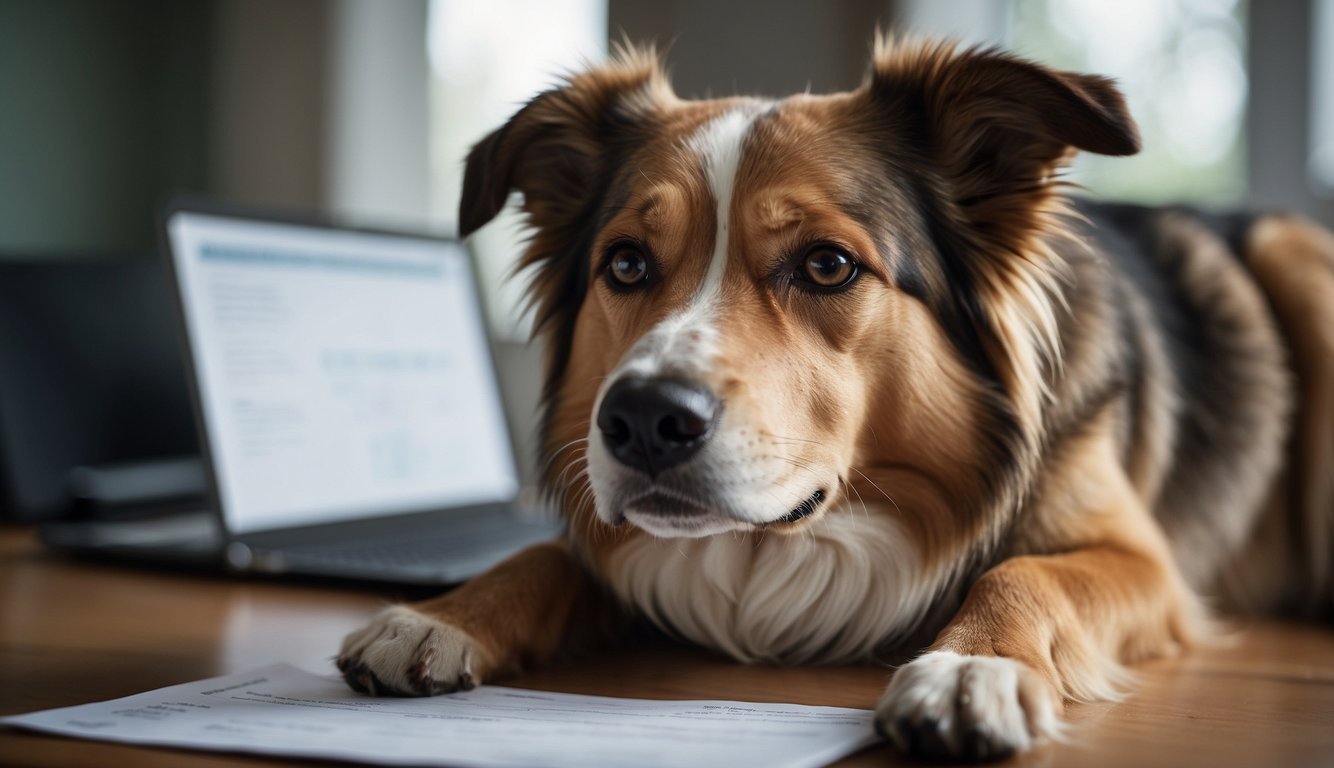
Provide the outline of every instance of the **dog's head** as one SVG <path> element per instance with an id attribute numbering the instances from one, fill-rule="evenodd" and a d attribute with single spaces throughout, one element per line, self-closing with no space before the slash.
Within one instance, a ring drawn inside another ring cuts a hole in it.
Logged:
<path id="1" fill-rule="evenodd" d="M 1103 78 L 1051 71 L 998 53 L 936 45 L 898 49 L 881 44 L 866 82 L 855 92 L 769 101 L 745 98 L 691 101 L 676 97 L 652 54 L 631 51 L 538 97 L 474 149 L 468 160 L 461 220 L 465 235 L 493 218 L 513 190 L 520 190 L 534 233 L 525 261 L 533 267 L 538 328 L 548 339 L 546 439 L 556 490 L 575 490 L 567 509 L 590 526 L 630 524 L 658 536 L 701 536 L 730 530 L 794 530 L 861 487 L 892 497 L 996 493 L 999 473 L 1018 465 L 1057 343 L 1051 289 L 1057 258 L 1042 244 L 1059 204 L 1052 175 L 1077 148 L 1108 154 L 1133 154 L 1139 140 L 1119 93 Z"/>

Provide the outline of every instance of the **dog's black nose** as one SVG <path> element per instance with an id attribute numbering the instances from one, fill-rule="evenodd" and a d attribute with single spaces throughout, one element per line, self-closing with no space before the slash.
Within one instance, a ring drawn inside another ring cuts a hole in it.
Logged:
<path id="1" fill-rule="evenodd" d="M 616 459 L 627 466 L 643 471 L 654 477 L 663 471 L 686 460 L 709 440 L 721 409 L 721 404 L 708 388 L 674 379 L 629 377 L 616 382 L 606 393 L 597 416 L 597 424 L 606 445 Z"/>

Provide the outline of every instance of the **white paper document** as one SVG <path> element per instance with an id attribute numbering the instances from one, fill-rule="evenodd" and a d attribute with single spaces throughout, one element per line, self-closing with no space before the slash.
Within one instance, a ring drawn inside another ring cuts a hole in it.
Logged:
<path id="1" fill-rule="evenodd" d="M 1 724 L 90 739 L 204 750 L 233 751 L 378 763 L 489 768 L 516 766 L 727 766 L 803 767 L 825 765 L 876 741 L 869 709 L 713 701 L 664 701 L 609 698 L 486 686 L 471 691 L 428 698 L 372 698 L 353 693 L 339 680 L 280 664 L 251 672 L 169 687 L 112 701 L 0 718 Z"/>

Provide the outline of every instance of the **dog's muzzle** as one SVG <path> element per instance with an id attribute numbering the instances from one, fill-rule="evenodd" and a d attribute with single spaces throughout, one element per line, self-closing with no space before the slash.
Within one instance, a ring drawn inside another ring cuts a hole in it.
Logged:
<path id="1" fill-rule="evenodd" d="M 660 473 L 687 460 L 709 441 L 721 413 L 722 404 L 708 388 L 698 384 L 671 378 L 626 377 L 612 385 L 603 398 L 596 421 L 607 449 L 616 460 L 626 466 L 646 473 L 656 479 Z"/>

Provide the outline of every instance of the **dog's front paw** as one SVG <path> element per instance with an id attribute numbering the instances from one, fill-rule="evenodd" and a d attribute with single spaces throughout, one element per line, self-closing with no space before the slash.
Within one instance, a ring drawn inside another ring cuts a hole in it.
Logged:
<path id="1" fill-rule="evenodd" d="M 460 629 L 433 619 L 406 606 L 395 606 L 380 613 L 370 624 L 346 637 L 336 663 L 346 682 L 355 690 L 373 695 L 423 696 L 470 689 L 480 682 L 482 652 L 474 639 Z"/>
<path id="2" fill-rule="evenodd" d="M 1060 736 L 1059 701 L 1047 682 L 1033 669 L 1012 659 L 986 656 L 963 656 L 948 650 L 927 653 L 898 670 L 876 709 L 876 729 L 902 752 L 916 757 L 985 760 L 998 759 L 1027 750 L 1039 742 Z"/>

